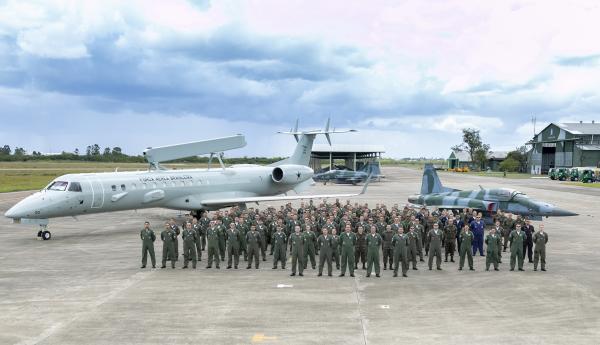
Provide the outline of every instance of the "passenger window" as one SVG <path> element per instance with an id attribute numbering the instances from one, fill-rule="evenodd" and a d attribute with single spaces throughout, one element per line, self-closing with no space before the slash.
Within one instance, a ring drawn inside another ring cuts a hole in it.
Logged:
<path id="1" fill-rule="evenodd" d="M 122 184 L 121 186 L 121 190 L 124 191 L 126 190 L 126 188 L 125 184 Z"/>
<path id="2" fill-rule="evenodd" d="M 80 183 L 76 182 L 71 182 L 69 186 L 68 191 L 73 192 L 82 192 L 82 189 Z"/>
<path id="3" fill-rule="evenodd" d="M 111 185 L 112 191 L 116 191 L 116 185 L 112 185 L 112 187 Z"/>

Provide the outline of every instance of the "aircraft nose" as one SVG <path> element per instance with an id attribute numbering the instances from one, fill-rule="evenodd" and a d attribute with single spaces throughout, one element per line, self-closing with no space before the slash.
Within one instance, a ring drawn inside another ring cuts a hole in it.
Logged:
<path id="1" fill-rule="evenodd" d="M 8 218 L 17 218 L 18 216 L 18 211 L 16 205 L 15 205 L 5 212 L 4 216 Z"/>
<path id="2" fill-rule="evenodd" d="M 573 212 L 555 207 L 552 211 L 551 214 L 553 216 L 576 216 L 579 214 Z"/>
<path id="3" fill-rule="evenodd" d="M 32 213 L 36 204 L 37 198 L 33 195 L 22 200 L 9 209 L 5 214 L 5 217 L 16 219 L 15 218 L 32 218 Z"/>

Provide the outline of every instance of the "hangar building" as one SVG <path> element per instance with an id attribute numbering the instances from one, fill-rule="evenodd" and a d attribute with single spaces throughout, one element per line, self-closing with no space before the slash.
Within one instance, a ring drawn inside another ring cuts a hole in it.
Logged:
<path id="1" fill-rule="evenodd" d="M 526 144 L 533 146 L 529 152 L 528 163 L 528 170 L 533 174 L 547 174 L 550 168 L 561 167 L 599 167 L 600 161 L 600 124 L 593 121 L 590 123 L 551 123 L 540 132 L 533 137 L 533 139 Z"/>
<path id="2" fill-rule="evenodd" d="M 376 163 L 378 167 L 381 155 L 385 152 L 385 148 L 380 145 L 359 145 L 337 144 L 330 145 L 315 144 L 312 151 L 310 163 L 310 167 L 316 172 L 322 169 L 323 163 L 330 168 L 334 165 L 334 160 L 344 160 L 344 165 L 354 170 L 359 170 L 364 167 L 367 163 Z"/>

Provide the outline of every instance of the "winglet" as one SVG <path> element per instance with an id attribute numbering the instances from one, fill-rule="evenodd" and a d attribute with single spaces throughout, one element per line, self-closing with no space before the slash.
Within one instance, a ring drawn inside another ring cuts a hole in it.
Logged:
<path id="1" fill-rule="evenodd" d="M 330 147 L 332 145 L 330 136 L 329 132 L 330 122 L 330 118 L 328 118 L 327 121 L 325 129 L 325 135 Z"/>

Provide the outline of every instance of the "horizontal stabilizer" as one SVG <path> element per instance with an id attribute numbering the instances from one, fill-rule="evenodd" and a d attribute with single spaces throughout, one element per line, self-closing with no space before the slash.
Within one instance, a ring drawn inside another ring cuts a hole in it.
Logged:
<path id="1" fill-rule="evenodd" d="M 150 163 L 157 163 L 201 155 L 226 151 L 244 147 L 246 145 L 245 136 L 237 134 L 238 135 L 188 143 L 151 148 L 146 149 L 143 153 L 146 159 Z"/>

